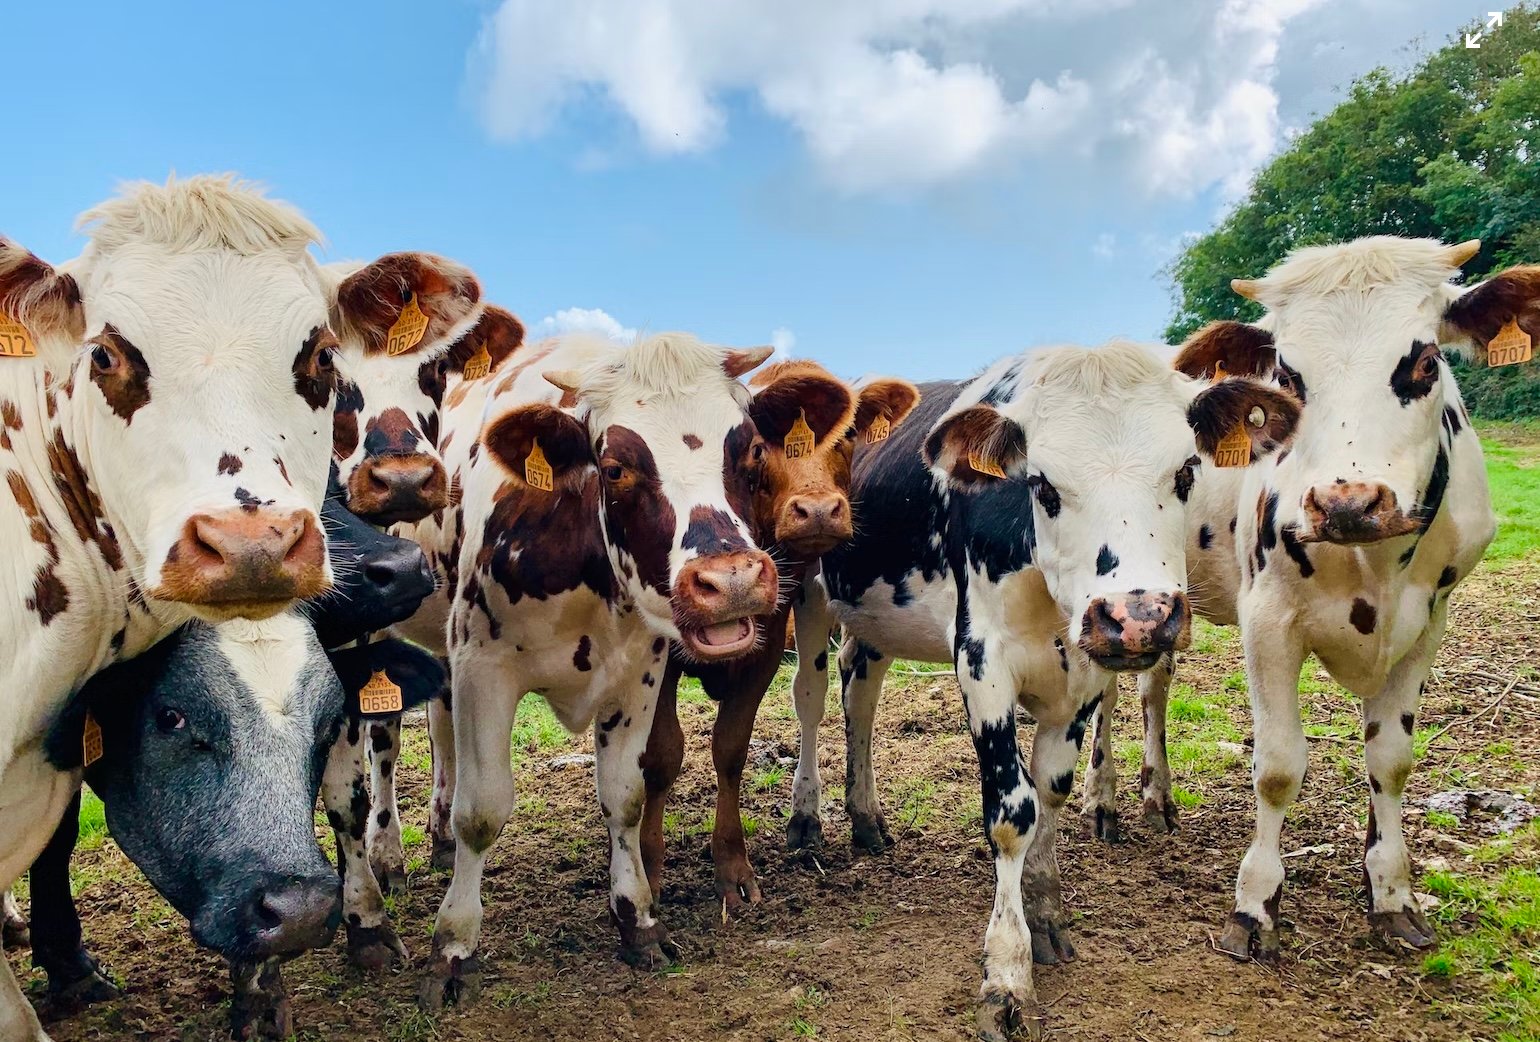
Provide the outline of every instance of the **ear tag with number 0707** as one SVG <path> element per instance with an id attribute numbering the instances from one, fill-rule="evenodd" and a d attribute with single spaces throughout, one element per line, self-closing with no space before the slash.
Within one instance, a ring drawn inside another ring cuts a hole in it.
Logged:
<path id="1" fill-rule="evenodd" d="M 1533 358 L 1533 348 L 1532 337 L 1518 326 L 1516 319 L 1510 319 L 1488 343 L 1488 367 L 1497 367 L 1525 363 Z"/>

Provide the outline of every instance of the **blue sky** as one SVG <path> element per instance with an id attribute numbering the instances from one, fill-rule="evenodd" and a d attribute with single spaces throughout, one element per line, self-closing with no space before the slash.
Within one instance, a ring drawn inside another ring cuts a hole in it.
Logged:
<path id="1" fill-rule="evenodd" d="M 7 14 L 9 162 L 0 166 L 1 232 L 54 261 L 79 252 L 73 217 L 125 180 L 233 169 L 301 207 L 328 235 L 327 260 L 415 248 L 449 254 L 478 271 L 491 297 L 542 330 L 609 319 L 622 328 L 687 329 L 720 343 L 782 343 L 847 375 L 876 370 L 917 377 L 966 374 L 1002 354 L 1040 343 L 1158 336 L 1171 308 L 1161 269 L 1186 234 L 1209 228 L 1250 172 L 1354 76 L 1378 64 L 1406 65 L 1417 37 L 1431 47 L 1491 5 L 1454 0 L 871 0 L 845 6 L 825 0 L 535 0 L 350 3 L 23 4 Z"/>

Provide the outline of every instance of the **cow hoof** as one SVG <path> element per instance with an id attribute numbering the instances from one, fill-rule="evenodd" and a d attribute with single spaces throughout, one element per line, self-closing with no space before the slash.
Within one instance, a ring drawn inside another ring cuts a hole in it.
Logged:
<path id="1" fill-rule="evenodd" d="M 52 978 L 49 983 L 49 997 L 53 1004 L 74 1009 L 82 1008 L 96 1003 L 114 1001 L 122 997 L 122 991 L 93 964 L 91 970 L 84 976 L 55 987 Z"/>
<path id="2" fill-rule="evenodd" d="M 880 854 L 896 844 L 891 835 L 881 814 L 873 815 L 853 815 L 851 816 L 852 844 L 858 851 L 873 854 Z"/>
<path id="3" fill-rule="evenodd" d="M 403 943 L 388 922 L 376 927 L 347 926 L 347 954 L 349 962 L 362 969 L 371 972 L 381 972 L 399 961 L 403 965 L 409 961 L 409 955 Z"/>
<path id="4" fill-rule="evenodd" d="M 1145 800 L 1143 806 L 1143 820 L 1148 829 L 1154 834 L 1166 834 L 1178 832 L 1178 809 L 1174 801 L 1168 799 L 1163 802 L 1152 800 Z"/>
<path id="5" fill-rule="evenodd" d="M 1028 921 L 1034 963 L 1046 965 L 1054 965 L 1073 960 L 1076 952 L 1070 939 L 1068 927 L 1050 919 L 1042 919 L 1035 921 Z"/>
<path id="6" fill-rule="evenodd" d="M 17 951 L 31 946 L 29 925 L 27 919 L 19 917 L 15 918 L 7 917 L 0 926 L 0 946 L 9 951 Z"/>
<path id="7" fill-rule="evenodd" d="M 395 898 L 406 897 L 408 890 L 407 875 L 402 867 L 388 867 L 381 865 L 370 865 L 382 892 L 386 895 Z"/>
<path id="8" fill-rule="evenodd" d="M 456 853 L 456 842 L 452 839 L 446 840 L 435 837 L 433 841 L 430 862 L 432 869 L 439 871 L 453 871 Z"/>
<path id="9" fill-rule="evenodd" d="M 637 929 L 628 937 L 623 937 L 619 953 L 621 959 L 634 968 L 651 971 L 663 969 L 679 961 L 682 952 L 669 937 L 667 931 L 661 923 L 655 923 L 652 927 Z"/>
<path id="10" fill-rule="evenodd" d="M 1419 909 L 1408 908 L 1394 912 L 1371 912 L 1368 917 L 1371 927 L 1382 939 L 1392 942 L 1398 942 L 1419 950 L 1431 947 L 1437 943 L 1437 935 Z"/>
<path id="11" fill-rule="evenodd" d="M 792 815 L 787 827 L 787 845 L 790 850 L 804 849 L 819 850 L 824 846 L 824 838 L 820 817 L 797 812 Z"/>
<path id="12" fill-rule="evenodd" d="M 1119 817 L 1117 810 L 1098 806 L 1094 809 L 1093 825 L 1095 837 L 1100 840 L 1110 845 L 1117 845 L 1124 842 L 1124 836 L 1120 826 Z"/>
<path id="13" fill-rule="evenodd" d="M 1260 961 L 1275 961 L 1280 953 L 1280 942 L 1277 927 L 1264 927 L 1252 916 L 1239 912 L 1233 912 L 1214 945 L 1218 950 L 1240 961 L 1247 961 L 1254 958 Z"/>
<path id="14" fill-rule="evenodd" d="M 418 1004 L 420 1009 L 431 1014 L 439 1012 L 447 1005 L 472 1006 L 479 1000 L 482 982 L 482 970 L 477 956 L 447 958 L 437 953 L 419 987 Z"/>
<path id="15" fill-rule="evenodd" d="M 292 1012 L 289 1000 L 286 994 L 275 997 L 258 993 L 245 998 L 232 1000 L 230 1037 L 239 1040 L 254 1040 L 258 1039 L 287 1040 L 294 1034 Z"/>
<path id="16" fill-rule="evenodd" d="M 744 866 L 737 866 L 738 871 L 730 871 L 727 876 L 719 876 L 716 880 L 716 891 L 723 904 L 725 917 L 727 912 L 743 909 L 747 906 L 760 904 L 762 897 L 761 892 L 752 870 Z"/>
<path id="17" fill-rule="evenodd" d="M 981 997 L 976 1008 L 978 1038 L 984 1042 L 1007 1042 L 1024 1039 L 1028 1042 L 1042 1042 L 1044 1035 L 1042 1017 L 1032 999 L 1021 1000 L 1007 993 L 989 993 Z"/>

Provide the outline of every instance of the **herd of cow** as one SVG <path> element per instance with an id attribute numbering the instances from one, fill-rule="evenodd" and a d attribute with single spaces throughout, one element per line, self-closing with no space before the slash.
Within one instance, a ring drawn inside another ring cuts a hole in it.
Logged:
<path id="1" fill-rule="evenodd" d="M 677 954 L 659 917 L 665 801 L 684 757 L 675 686 L 689 673 L 720 703 L 711 743 L 719 784 L 711 848 L 724 914 L 760 897 L 738 814 L 738 792 L 754 719 L 794 621 L 801 744 L 787 843 L 822 844 L 818 750 L 831 633 L 836 634 L 847 743 L 845 799 L 855 846 L 877 853 L 890 844 L 872 766 L 873 719 L 883 677 L 895 656 L 955 663 L 980 770 L 985 831 L 997 871 L 978 1010 L 981 1037 L 1040 1036 L 1031 965 L 1073 955 L 1053 844 L 1085 735 L 1092 737 L 1083 808 L 1105 840 L 1119 836 L 1109 721 L 1121 672 L 1136 672 L 1145 715 L 1142 816 L 1157 831 L 1177 827 L 1164 741 L 1166 692 L 1195 615 L 1241 626 L 1254 720 L 1256 827 L 1218 947 L 1240 959 L 1277 954 L 1282 822 L 1307 766 L 1297 678 L 1309 653 L 1363 701 L 1370 802 L 1364 865 L 1371 926 L 1418 948 L 1435 941 L 1414 897 L 1400 814 L 1418 698 L 1445 626 L 1448 593 L 1474 567 L 1495 531 L 1480 449 L 1439 344 L 1482 355 L 1495 336 L 1540 337 L 1540 267 L 1515 267 L 1467 288 L 1450 281 L 1480 245 L 1380 237 L 1299 250 L 1263 278 L 1232 283 L 1267 312 L 1259 323 L 1214 322 L 1183 343 L 1173 362 L 1134 342 L 1028 351 L 957 381 L 839 380 L 812 361 L 766 362 L 771 349 L 723 349 L 671 332 L 624 346 L 579 334 L 527 345 L 515 316 L 485 302 L 472 272 L 423 252 L 322 267 L 310 255 L 319 233 L 295 211 L 230 178 L 199 177 L 130 189 L 85 214 L 85 251 L 59 267 L 0 239 L 0 463 L 13 498 L 1 506 L 0 887 L 31 871 L 32 956 L 62 1000 L 110 999 L 116 988 L 85 950 L 68 880 L 82 776 L 103 799 L 113 837 L 233 972 L 232 1035 L 286 1037 L 292 1026 L 279 964 L 346 931 L 348 957 L 365 968 L 406 962 L 383 896 L 407 885 L 393 781 L 403 710 L 426 703 L 433 757 L 432 864 L 452 871 L 418 997 L 426 1008 L 477 998 L 482 867 L 515 804 L 508 738 L 520 698 L 537 691 L 569 730 L 593 727 L 598 808 L 609 834 L 610 910 L 627 961 L 659 965 Z M 0 1042 L 47 1039 L 7 963 L 0 972 Z M 318 847 L 312 820 L 318 790 L 337 840 L 335 870 Z M 6 944 L 21 943 L 29 926 L 7 893 Z M 1037 724 L 1030 757 L 1018 748 L 1018 706 Z"/>

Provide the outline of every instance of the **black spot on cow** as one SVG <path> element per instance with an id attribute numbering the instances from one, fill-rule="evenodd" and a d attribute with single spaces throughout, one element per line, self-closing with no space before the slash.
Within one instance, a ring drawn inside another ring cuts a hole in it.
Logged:
<path id="1" fill-rule="evenodd" d="M 1277 491 L 1265 492 L 1266 498 L 1259 503 L 1257 542 L 1255 548 L 1255 568 L 1257 573 L 1263 572 L 1266 565 L 1266 553 L 1274 549 L 1277 543 L 1276 517 L 1279 495 Z"/>
<path id="2" fill-rule="evenodd" d="M 1098 553 L 1096 565 L 1096 572 L 1098 576 L 1105 576 L 1117 568 L 1120 562 L 1116 554 L 1111 551 L 1109 545 L 1103 544 Z"/>
<path id="3" fill-rule="evenodd" d="M 656 682 L 654 676 L 649 672 L 644 672 L 642 678 L 642 682 L 644 686 L 650 687 L 654 686 Z"/>
<path id="4" fill-rule="evenodd" d="M 746 545 L 731 515 L 717 508 L 698 506 L 691 510 L 689 523 L 680 543 L 686 551 L 694 551 L 704 556 L 745 549 Z"/>
<path id="5" fill-rule="evenodd" d="M 1417 541 L 1415 540 L 1398 556 L 1398 565 L 1403 569 L 1408 566 L 1415 555 L 1417 547 Z"/>
<path id="6" fill-rule="evenodd" d="M 1027 834 L 1037 819 L 1036 799 L 1029 785 L 1023 786 L 1029 779 L 1018 747 L 1014 713 L 1002 720 L 983 722 L 974 738 L 981 779 L 984 830 L 993 852 L 998 853 L 994 832 L 997 826 L 1008 823 L 1020 834 Z M 1007 809 L 1004 804 L 1004 795 L 1025 788 L 1025 798 L 1014 807 Z"/>
<path id="7" fill-rule="evenodd" d="M 385 725 L 371 725 L 370 732 L 371 748 L 376 753 L 382 752 L 390 748 L 392 744 L 390 730 Z"/>
<path id="8" fill-rule="evenodd" d="M 960 642 L 962 657 L 966 660 L 970 675 L 975 681 L 982 680 L 986 661 L 985 646 L 983 640 L 970 637 L 963 638 Z"/>
<path id="9" fill-rule="evenodd" d="M 661 655 L 666 646 L 666 640 L 662 637 L 657 637 L 652 644 L 652 653 L 655 657 Z"/>
<path id="10" fill-rule="evenodd" d="M 1176 494 L 1181 502 L 1186 504 L 1195 480 L 1196 468 L 1201 462 L 1200 456 L 1194 455 L 1188 459 L 1176 473 L 1174 488 Z"/>
<path id="11" fill-rule="evenodd" d="M 1446 566 L 1441 572 L 1438 581 L 1438 587 L 1441 589 L 1451 586 L 1456 582 L 1458 575 L 1456 569 L 1452 566 Z"/>
<path id="12" fill-rule="evenodd" d="M 1061 638 L 1055 636 L 1053 642 L 1058 654 L 1062 671 L 1068 672 L 1069 667 L 1066 647 Z"/>
<path id="13" fill-rule="evenodd" d="M 1451 405 L 1446 405 L 1443 410 L 1442 417 L 1442 424 L 1449 434 L 1451 439 L 1457 437 L 1463 428 L 1462 422 L 1458 411 Z"/>
<path id="14" fill-rule="evenodd" d="M 814 666 L 816 670 L 823 672 L 827 670 L 828 660 L 828 655 L 826 650 L 818 653 L 814 660 Z"/>
<path id="15" fill-rule="evenodd" d="M 1099 741 L 1093 745 L 1093 749 L 1091 757 L 1091 766 L 1098 769 L 1102 764 L 1104 760 L 1104 752 Z"/>
<path id="16" fill-rule="evenodd" d="M 1236 531 L 1238 519 L 1237 517 L 1233 517 L 1229 523 L 1229 531 L 1233 536 Z"/>
<path id="17" fill-rule="evenodd" d="M 908 605 L 914 599 L 906 579 L 901 578 L 893 585 L 892 604 L 900 607 Z"/>
<path id="18" fill-rule="evenodd" d="M 1065 735 L 1066 739 L 1073 742 L 1078 749 L 1083 742 L 1086 729 L 1101 703 L 1103 695 L 1100 692 L 1078 710 L 1066 730 Z"/>
<path id="19" fill-rule="evenodd" d="M 1047 517 L 1051 519 L 1056 518 L 1060 512 L 1062 506 L 1060 494 L 1048 479 L 1042 475 L 1034 475 L 1028 479 L 1029 485 L 1033 490 Z"/>
<path id="20" fill-rule="evenodd" d="M 1299 372 L 1285 362 L 1279 357 L 1274 374 L 1275 380 L 1281 388 L 1293 394 L 1302 405 L 1308 401 L 1308 392 L 1304 381 Z"/>
<path id="21" fill-rule="evenodd" d="M 1375 794 L 1380 794 L 1382 791 L 1382 787 L 1377 777 L 1370 775 L 1369 778 L 1371 789 Z"/>
<path id="22" fill-rule="evenodd" d="M 1364 738 L 1366 743 L 1373 742 L 1380 732 L 1381 726 L 1380 721 L 1371 721 L 1366 726 Z"/>
<path id="23" fill-rule="evenodd" d="M 1287 523 L 1280 528 L 1280 540 L 1289 558 L 1294 561 L 1299 568 L 1302 578 L 1309 579 L 1313 574 L 1315 569 L 1306 549 L 1299 540 L 1297 534 L 1297 526 L 1293 523 Z"/>
<path id="24" fill-rule="evenodd" d="M 1405 733 L 1410 736 L 1413 732 L 1415 723 L 1415 717 L 1413 712 L 1407 712 L 1400 715 L 1400 719 L 1401 725 Z"/>
<path id="25" fill-rule="evenodd" d="M 1198 541 L 1199 549 L 1205 551 L 1211 548 L 1213 537 L 1212 529 L 1205 523 L 1200 526 L 1198 537 Z"/>
<path id="26" fill-rule="evenodd" d="M 1050 783 L 1050 788 L 1053 793 L 1062 796 L 1067 796 L 1071 791 L 1073 786 L 1074 770 L 1069 770 L 1052 779 Z"/>
<path id="27" fill-rule="evenodd" d="M 1377 617 L 1377 612 L 1374 606 L 1361 598 L 1355 598 L 1351 607 L 1349 619 L 1354 628 L 1359 632 L 1366 635 L 1373 633 L 1376 627 Z"/>
<path id="28" fill-rule="evenodd" d="M 580 671 L 589 671 L 591 667 L 590 657 L 591 647 L 591 638 L 585 634 L 580 639 L 574 653 L 573 660 L 574 667 Z"/>
<path id="29" fill-rule="evenodd" d="M 1420 341 L 1414 341 L 1409 351 L 1397 363 L 1390 378 L 1390 386 L 1403 407 L 1428 395 L 1438 379 L 1439 369 L 1436 363 L 1437 353 L 1437 346 Z M 1435 361 L 1430 367 L 1425 360 L 1431 354 Z"/>
<path id="30" fill-rule="evenodd" d="M 379 827 L 385 827 L 389 825 L 391 818 L 391 813 L 387 808 L 378 812 L 376 816 L 376 822 Z"/>
<path id="31" fill-rule="evenodd" d="M 254 513 L 260 508 L 271 504 L 271 500 L 265 501 L 253 494 L 243 487 L 237 487 L 234 493 L 235 500 L 246 513 Z"/>
<path id="32" fill-rule="evenodd" d="M 624 713 L 620 710 L 616 710 L 611 716 L 600 722 L 600 731 L 607 732 L 611 731 L 620 724 Z"/>
<path id="33" fill-rule="evenodd" d="M 1448 455 L 1441 444 L 1438 449 L 1427 487 L 1423 494 L 1413 515 L 1424 531 L 1430 526 L 1440 510 L 1447 488 L 1449 476 L 1449 466 Z"/>

